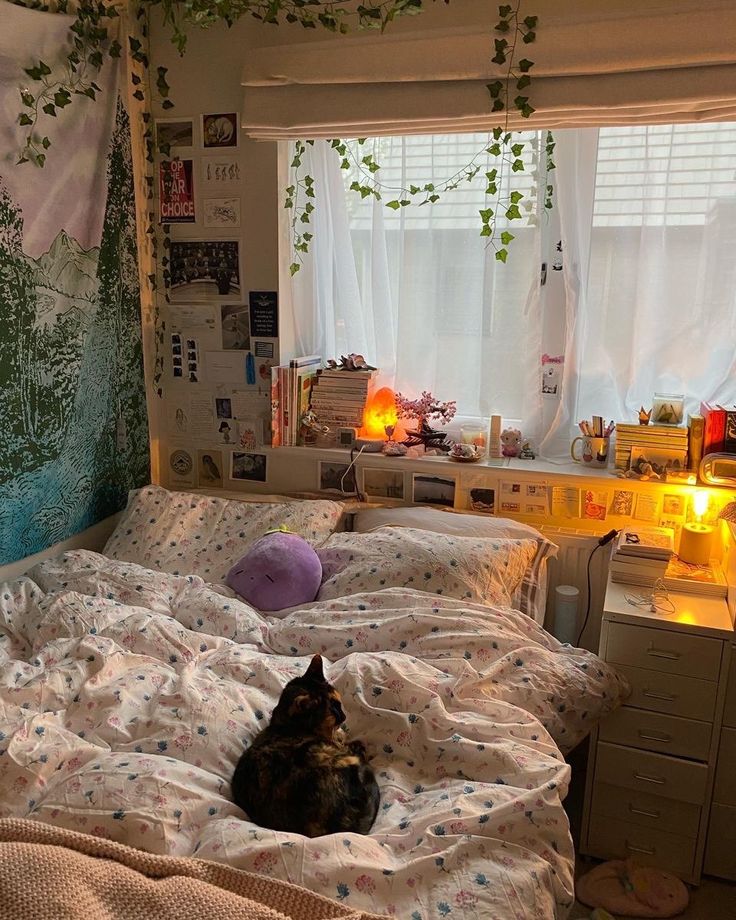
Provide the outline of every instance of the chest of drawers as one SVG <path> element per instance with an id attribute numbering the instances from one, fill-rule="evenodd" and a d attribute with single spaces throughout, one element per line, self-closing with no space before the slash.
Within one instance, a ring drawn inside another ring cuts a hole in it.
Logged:
<path id="1" fill-rule="evenodd" d="M 703 868 L 714 792 L 717 788 L 718 758 L 729 750 L 734 760 L 728 770 L 734 781 L 723 781 L 729 790 L 721 795 L 723 812 L 717 818 L 735 827 L 732 852 L 736 852 L 736 673 L 733 677 L 733 735 L 724 736 L 722 726 L 731 655 L 732 624 L 725 600 L 670 594 L 675 610 L 668 613 L 630 604 L 626 597 L 642 594 L 642 589 L 609 582 L 604 605 L 599 654 L 623 673 L 631 683 L 631 693 L 624 706 L 602 721 L 591 740 L 580 851 L 603 859 L 629 858 L 672 871 L 687 882 L 698 882 Z M 708 848 L 713 863 L 721 856 L 721 846 Z"/>

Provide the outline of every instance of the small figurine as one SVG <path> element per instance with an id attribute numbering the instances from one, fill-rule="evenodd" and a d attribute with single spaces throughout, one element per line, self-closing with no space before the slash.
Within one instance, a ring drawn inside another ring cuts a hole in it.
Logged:
<path id="1" fill-rule="evenodd" d="M 652 410 L 646 411 L 643 406 L 641 406 L 638 415 L 639 425 L 645 426 L 649 424 L 652 412 Z"/>
<path id="2" fill-rule="evenodd" d="M 382 453 L 387 456 L 402 456 L 406 455 L 408 449 L 405 445 L 395 441 L 393 438 L 396 426 L 394 425 L 385 425 L 385 432 L 388 440 L 384 444 L 382 448 Z"/>
<path id="3" fill-rule="evenodd" d="M 301 426 L 301 434 L 304 439 L 309 436 L 324 435 L 328 434 L 330 430 L 329 426 L 321 425 L 314 410 L 310 409 L 302 415 L 300 420 Z"/>
<path id="4" fill-rule="evenodd" d="M 339 369 L 348 371 L 369 370 L 376 370 L 376 368 L 368 364 L 363 356 L 355 353 L 352 353 L 347 356 L 342 356 L 339 363 L 333 359 L 328 359 L 326 363 L 328 368 L 332 370 Z"/>
<path id="5" fill-rule="evenodd" d="M 518 457 L 520 452 L 523 441 L 521 431 L 517 429 L 508 428 L 503 430 L 500 437 L 502 446 L 502 455 L 506 457 Z"/>
<path id="6" fill-rule="evenodd" d="M 519 456 L 520 459 L 530 459 L 532 460 L 536 458 L 536 454 L 532 449 L 530 445 L 529 441 L 525 441 L 520 451 Z"/>

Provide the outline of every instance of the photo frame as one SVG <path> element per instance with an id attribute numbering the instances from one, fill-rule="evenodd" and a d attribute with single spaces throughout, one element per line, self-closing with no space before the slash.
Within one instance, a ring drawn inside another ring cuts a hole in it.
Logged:
<path id="1" fill-rule="evenodd" d="M 172 149 L 182 149 L 189 150 L 195 146 L 194 125 L 194 120 L 190 118 L 164 118 L 155 120 L 156 136 L 156 144 L 158 149 L 165 153 L 168 148 L 169 154 Z"/>

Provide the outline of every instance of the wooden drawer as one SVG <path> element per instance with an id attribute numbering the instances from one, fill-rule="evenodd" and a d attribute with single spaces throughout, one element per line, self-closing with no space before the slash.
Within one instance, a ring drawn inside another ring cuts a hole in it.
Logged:
<path id="1" fill-rule="evenodd" d="M 736 806 L 736 729 L 722 728 L 713 796 L 713 801 L 725 805 Z"/>
<path id="2" fill-rule="evenodd" d="M 626 699 L 627 706 L 654 711 L 707 722 L 713 719 L 718 688 L 716 683 L 699 679 L 667 674 L 636 667 L 623 666 L 616 664 L 616 668 L 627 678 L 631 686 L 631 695 Z"/>
<path id="3" fill-rule="evenodd" d="M 722 648 L 721 640 L 668 631 L 663 629 L 636 626 L 620 623 L 609 623 L 605 660 L 616 663 L 654 670 L 659 672 L 696 678 L 714 682 L 718 681 Z"/>
<path id="4" fill-rule="evenodd" d="M 736 807 L 714 804 L 711 809 L 703 869 L 704 873 L 736 881 Z"/>
<path id="5" fill-rule="evenodd" d="M 681 877 L 690 877 L 693 873 L 696 840 L 682 835 L 672 834 L 640 826 L 626 821 L 595 815 L 591 818 L 588 843 L 592 854 L 604 858 L 634 858 L 637 863 L 654 866 L 665 869 Z"/>
<path id="6" fill-rule="evenodd" d="M 705 798 L 708 769 L 706 765 L 671 757 L 604 742 L 598 742 L 595 769 L 595 783 L 602 782 L 702 806 Z"/>
<path id="7" fill-rule="evenodd" d="M 624 706 L 604 719 L 600 725 L 599 736 L 601 740 L 646 750 L 704 761 L 708 760 L 712 728 L 711 722 L 703 722 Z"/>
<path id="8" fill-rule="evenodd" d="M 701 813 L 701 806 L 615 786 L 605 783 L 596 783 L 593 793 L 591 812 L 595 815 L 622 820 L 658 831 L 683 835 L 692 838 L 697 837 Z"/>
<path id="9" fill-rule="evenodd" d="M 723 725 L 730 727 L 736 727 L 736 647 L 733 648 L 729 671 L 726 697 L 723 718 Z"/>

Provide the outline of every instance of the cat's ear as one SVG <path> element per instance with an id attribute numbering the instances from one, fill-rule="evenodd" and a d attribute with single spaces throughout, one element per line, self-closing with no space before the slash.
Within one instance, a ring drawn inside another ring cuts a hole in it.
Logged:
<path id="1" fill-rule="evenodd" d="M 305 715 L 311 710 L 315 709 L 319 703 L 318 699 L 308 693 L 300 693 L 290 703 L 288 712 L 290 717 L 296 717 Z"/>
<path id="2" fill-rule="evenodd" d="M 304 676 L 313 679 L 323 681 L 325 680 L 321 655 L 315 654 Z"/>

